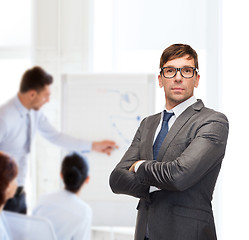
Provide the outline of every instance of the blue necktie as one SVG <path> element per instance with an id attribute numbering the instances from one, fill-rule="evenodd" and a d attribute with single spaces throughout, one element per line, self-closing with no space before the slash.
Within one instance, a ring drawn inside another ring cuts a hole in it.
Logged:
<path id="1" fill-rule="evenodd" d="M 170 118 L 175 114 L 173 113 L 168 113 L 165 109 L 164 112 L 163 120 L 162 124 L 161 129 L 154 143 L 153 148 L 153 156 L 156 161 L 161 146 L 164 140 L 164 139 L 168 132 L 168 122 Z"/>

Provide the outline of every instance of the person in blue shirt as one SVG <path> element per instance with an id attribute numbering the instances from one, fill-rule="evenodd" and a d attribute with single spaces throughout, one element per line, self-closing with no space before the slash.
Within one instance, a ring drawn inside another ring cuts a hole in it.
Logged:
<path id="1" fill-rule="evenodd" d="M 18 178 L 18 188 L 14 198 L 7 202 L 4 209 L 7 210 L 25 214 L 27 211 L 26 200 L 24 188 L 25 182 L 27 175 L 27 157 L 30 152 L 31 147 L 31 143 L 37 131 L 49 141 L 69 151 L 76 151 L 80 153 L 88 152 L 92 150 L 110 155 L 113 150 L 117 147 L 115 142 L 110 140 L 96 141 L 91 142 L 86 140 L 79 139 L 69 136 L 58 131 L 51 125 L 45 115 L 42 113 L 41 108 L 45 103 L 49 102 L 51 92 L 50 87 L 53 82 L 53 77 L 40 67 L 36 66 L 23 73 L 18 94 L 16 96 L 0 107 L 0 151 L 4 151 L 10 155 L 15 159 L 19 169 Z"/>
<path id="2" fill-rule="evenodd" d="M 17 187 L 17 176 L 18 170 L 17 166 L 15 162 L 11 157 L 6 154 L 2 152 L 0 152 L 0 239 L 3 240 L 11 240 L 12 238 L 11 234 L 9 230 L 8 224 L 6 220 L 4 215 L 3 208 L 7 200 L 13 197 L 16 191 Z"/>
<path id="3" fill-rule="evenodd" d="M 65 188 L 56 192 L 48 194 L 42 197 L 37 205 L 33 211 L 33 215 L 45 218 L 51 222 L 53 226 L 58 239 L 63 240 L 68 240 L 72 239 L 77 240 L 90 240 L 91 234 L 92 215 L 92 211 L 88 204 L 87 204 L 78 197 L 85 183 L 88 183 L 89 179 L 88 172 L 88 167 L 83 157 L 76 153 L 73 153 L 66 156 L 62 162 L 61 171 L 61 176 L 64 182 Z"/>

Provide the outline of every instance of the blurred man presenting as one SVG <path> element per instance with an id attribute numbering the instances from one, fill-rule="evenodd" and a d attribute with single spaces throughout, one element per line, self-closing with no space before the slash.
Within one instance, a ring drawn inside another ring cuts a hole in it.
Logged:
<path id="1" fill-rule="evenodd" d="M 27 212 L 25 193 L 24 188 L 25 180 L 27 176 L 27 157 L 30 152 L 31 144 L 37 130 L 39 131 L 41 135 L 49 141 L 69 151 L 76 151 L 80 153 L 88 152 L 92 150 L 110 155 L 112 151 L 116 146 L 115 142 L 107 140 L 96 142 L 92 142 L 74 138 L 59 132 L 51 125 L 40 109 L 43 105 L 49 101 L 50 97 L 50 87 L 54 78 L 40 67 L 36 66 L 26 71 L 23 76 L 20 85 L 19 94 L 0 107 L 0 150 L 10 154 L 17 162 L 19 168 L 18 179 L 18 188 L 14 198 L 8 201 L 5 206 L 5 210 L 23 213 Z"/>

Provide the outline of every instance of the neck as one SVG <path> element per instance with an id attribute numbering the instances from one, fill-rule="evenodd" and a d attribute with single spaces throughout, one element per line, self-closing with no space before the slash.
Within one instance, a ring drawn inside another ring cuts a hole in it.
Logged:
<path id="1" fill-rule="evenodd" d="M 166 102 L 165 106 L 167 110 L 171 110 L 172 109 L 181 103 L 182 102 L 170 102 L 166 100 Z"/>
<path id="2" fill-rule="evenodd" d="M 27 96 L 24 94 L 19 92 L 18 95 L 18 97 L 22 105 L 26 108 L 30 110 L 31 109 Z"/>
<path id="3" fill-rule="evenodd" d="M 70 191 L 65 188 L 64 189 L 69 192 L 78 196 L 80 195 L 81 189 L 80 189 L 76 192 L 74 192 Z"/>
<path id="4" fill-rule="evenodd" d="M 185 99 L 179 100 L 180 101 L 170 99 L 166 97 L 166 105 L 165 105 L 167 110 L 171 110 L 172 109 L 178 105 L 186 101 L 192 97 L 193 97 L 193 95 Z"/>
<path id="5" fill-rule="evenodd" d="M 78 195 L 79 197 L 83 186 L 79 187 L 81 188 L 76 192 L 77 197 Z"/>
<path id="6" fill-rule="evenodd" d="M 76 191 L 76 195 L 79 196 L 80 196 L 80 194 L 84 185 L 84 183 L 83 183 L 78 191 L 77 193 Z"/>

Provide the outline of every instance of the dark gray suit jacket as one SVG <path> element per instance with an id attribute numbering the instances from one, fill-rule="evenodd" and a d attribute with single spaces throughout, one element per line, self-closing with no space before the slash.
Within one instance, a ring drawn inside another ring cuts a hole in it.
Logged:
<path id="1" fill-rule="evenodd" d="M 156 129 L 160 121 L 160 114 L 158 114 L 145 118 L 138 129 L 131 145 L 120 162 L 115 168 L 111 174 L 110 179 L 110 184 L 111 188 L 114 193 L 131 195 L 140 199 L 138 206 L 138 212 L 135 236 L 135 240 L 144 240 L 147 225 L 148 227 L 150 240 L 216 240 L 216 235 L 211 202 L 214 188 L 225 152 L 226 145 L 228 134 L 228 121 L 225 115 L 205 107 L 200 99 L 197 102 L 189 107 L 178 117 L 168 133 L 159 152 L 157 161 L 153 160 L 153 141 Z M 136 160 L 147 160 L 138 168 L 137 174 L 127 171 Z M 149 193 L 149 186 L 155 186 L 163 190 Z"/>

